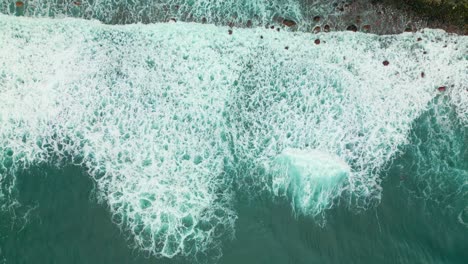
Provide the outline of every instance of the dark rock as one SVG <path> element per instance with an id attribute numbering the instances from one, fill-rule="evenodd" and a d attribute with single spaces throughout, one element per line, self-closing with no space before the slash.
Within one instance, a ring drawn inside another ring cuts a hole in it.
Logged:
<path id="1" fill-rule="evenodd" d="M 282 24 L 288 27 L 292 27 L 296 25 L 296 22 L 292 20 L 284 19 L 282 23 L 284 23 Z"/>
<path id="2" fill-rule="evenodd" d="M 351 25 L 349 26 L 348 26 L 346 30 L 350 31 L 357 32 L 358 29 L 356 25 Z"/>

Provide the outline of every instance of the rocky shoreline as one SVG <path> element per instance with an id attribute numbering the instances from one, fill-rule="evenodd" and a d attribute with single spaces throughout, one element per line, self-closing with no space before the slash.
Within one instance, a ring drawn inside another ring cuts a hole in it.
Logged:
<path id="1" fill-rule="evenodd" d="M 286 2 L 267 1 L 259 7 L 247 7 L 235 4 L 235 0 L 228 0 L 219 7 L 207 7 L 196 1 L 188 5 L 184 0 L 155 2 L 149 5 L 143 0 L 139 0 L 129 3 L 118 5 L 109 0 L 98 2 L 91 0 L 81 0 L 65 2 L 60 4 L 51 0 L 43 0 L 49 5 L 39 5 L 31 0 L 0 0 L 0 13 L 18 16 L 49 17 L 72 17 L 88 19 L 96 19 L 106 24 L 158 23 L 163 22 L 177 21 L 205 23 L 228 26 L 232 29 L 239 27 L 259 27 L 263 26 L 277 30 L 285 29 L 313 33 L 348 30 L 382 35 L 387 34 L 398 34 L 404 32 L 412 32 L 426 28 L 439 28 L 451 33 L 462 35 L 468 35 L 468 0 L 334 0 L 330 1 L 312 0 L 305 0 Z"/>
<path id="2" fill-rule="evenodd" d="M 404 10 L 411 13 L 416 17 L 427 22 L 427 27 L 434 28 L 440 28 L 453 33 L 464 35 L 468 35 L 468 0 L 374 0 L 374 2 L 382 2 L 382 3 L 398 10 Z"/>

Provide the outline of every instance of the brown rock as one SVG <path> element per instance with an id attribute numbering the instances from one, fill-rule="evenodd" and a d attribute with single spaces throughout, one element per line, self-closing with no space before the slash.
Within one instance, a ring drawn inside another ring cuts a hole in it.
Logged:
<path id="1" fill-rule="evenodd" d="M 284 19 L 282 23 L 284 23 L 282 24 L 288 27 L 292 27 L 296 25 L 296 22 L 292 20 Z"/>
<path id="2" fill-rule="evenodd" d="M 371 28 L 371 26 L 369 25 L 364 25 L 362 28 L 363 31 L 366 32 L 370 32 Z"/>
<path id="3" fill-rule="evenodd" d="M 439 88 L 438 86 L 438 91 L 441 92 L 445 92 L 446 90 L 446 86 L 440 86 Z"/>

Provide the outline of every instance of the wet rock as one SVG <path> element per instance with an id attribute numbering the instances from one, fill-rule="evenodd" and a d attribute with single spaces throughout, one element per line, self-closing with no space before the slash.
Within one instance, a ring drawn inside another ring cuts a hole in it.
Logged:
<path id="1" fill-rule="evenodd" d="M 282 23 L 284 23 L 282 24 L 288 27 L 292 27 L 296 25 L 296 22 L 292 20 L 284 19 Z"/>
<path id="2" fill-rule="evenodd" d="M 346 30 L 350 31 L 357 32 L 358 29 L 356 25 L 353 24 L 353 25 L 348 26 Z"/>

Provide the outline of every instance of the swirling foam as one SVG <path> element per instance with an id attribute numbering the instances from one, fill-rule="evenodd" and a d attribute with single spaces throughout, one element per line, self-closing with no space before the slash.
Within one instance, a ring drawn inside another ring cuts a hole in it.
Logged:
<path id="1" fill-rule="evenodd" d="M 0 173 L 2 206 L 6 207 L 14 201 L 15 171 L 40 163 L 69 162 L 83 166 L 96 181 L 101 200 L 108 204 L 115 223 L 129 231 L 138 247 L 157 256 L 196 255 L 220 249 L 221 237 L 233 234 L 236 215 L 232 208 L 233 192 L 247 189 L 271 191 L 274 196 L 282 196 L 277 185 L 272 184 L 278 175 L 268 171 L 274 166 L 275 158 L 289 147 L 305 151 L 315 150 L 337 157 L 351 168 L 342 187 L 333 189 L 324 200 L 323 206 L 304 208 L 305 214 L 318 215 L 333 204 L 345 191 L 352 205 L 364 208 L 381 197 L 379 174 L 407 142 L 413 121 L 425 111 L 430 101 L 441 94 L 437 87 L 447 85 L 446 96 L 463 121 L 466 113 L 466 37 L 452 36 L 437 30 L 394 36 L 378 36 L 343 32 L 320 35 L 321 45 L 314 45 L 316 35 L 287 33 L 261 29 L 238 29 L 230 36 L 228 28 L 184 23 L 120 26 L 107 26 L 96 22 L 73 20 L 28 19 L 0 16 Z M 387 67 L 381 63 L 385 60 L 391 62 Z"/>

